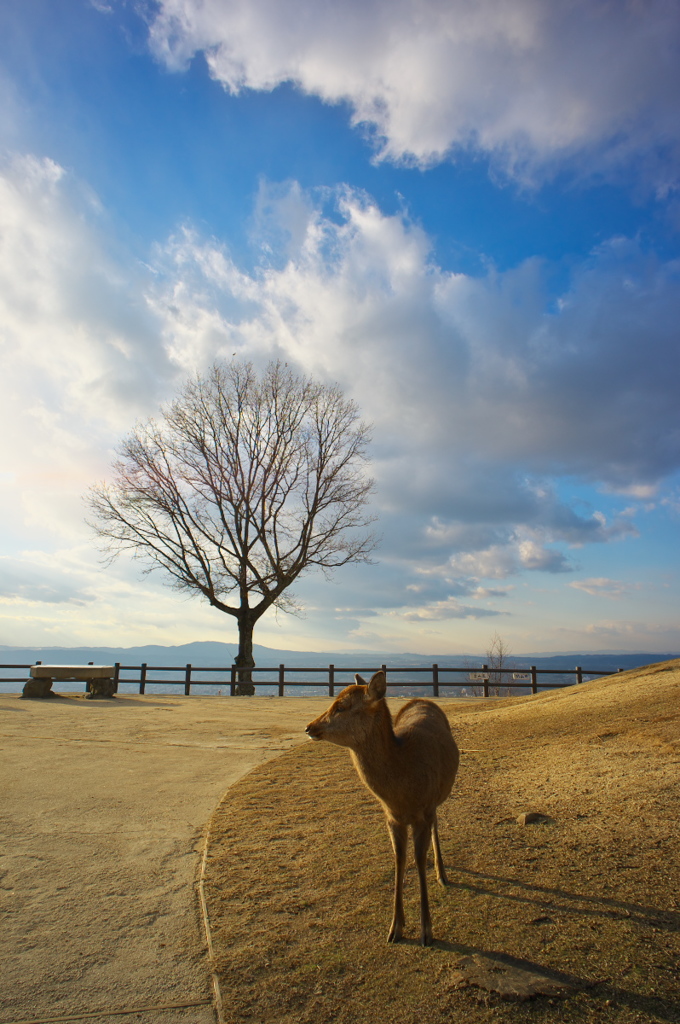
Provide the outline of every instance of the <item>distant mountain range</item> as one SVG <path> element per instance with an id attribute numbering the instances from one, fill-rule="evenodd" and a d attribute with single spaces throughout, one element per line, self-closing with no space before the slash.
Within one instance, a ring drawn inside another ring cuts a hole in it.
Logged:
<path id="1" fill-rule="evenodd" d="M 208 641 L 173 646 L 149 645 L 134 647 L 20 647 L 0 645 L 0 664 L 28 665 L 40 661 L 47 664 L 84 664 L 91 662 L 102 664 L 147 665 L 182 668 L 189 663 L 196 666 L 229 667 L 237 653 L 237 644 Z M 368 671 L 384 664 L 395 667 L 421 667 L 433 665 L 479 668 L 485 660 L 484 656 L 469 654 L 443 655 L 424 655 L 408 653 L 384 654 L 362 650 L 339 652 L 307 652 L 275 649 L 254 645 L 254 655 L 257 666 L 275 667 L 282 663 L 288 668 L 336 666 Z M 579 664 L 584 670 L 593 669 L 608 671 L 635 668 L 680 657 L 678 653 L 620 652 L 605 651 L 592 653 L 571 652 L 513 655 L 509 663 L 523 669 L 533 664 L 538 668 L 571 671 Z"/>

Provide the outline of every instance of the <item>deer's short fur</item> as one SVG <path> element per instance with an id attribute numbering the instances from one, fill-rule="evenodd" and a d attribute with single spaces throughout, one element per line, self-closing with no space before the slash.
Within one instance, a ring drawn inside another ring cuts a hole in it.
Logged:
<path id="1" fill-rule="evenodd" d="M 358 675 L 354 676 L 357 684 L 345 688 L 327 711 L 309 724 L 306 730 L 311 739 L 329 741 L 348 748 L 360 778 L 381 804 L 385 813 L 395 857 L 394 914 L 387 942 L 399 942 L 404 930 L 403 889 L 409 825 L 412 831 L 421 898 L 421 943 L 428 946 L 433 940 L 426 879 L 426 860 L 432 838 L 436 876 L 441 885 L 447 884 L 437 830 L 436 809 L 450 794 L 459 764 L 459 754 L 446 716 L 434 702 L 422 699 L 411 700 L 401 709 L 393 721 L 385 700 L 386 679 L 383 671 L 375 673 L 368 684 Z"/>

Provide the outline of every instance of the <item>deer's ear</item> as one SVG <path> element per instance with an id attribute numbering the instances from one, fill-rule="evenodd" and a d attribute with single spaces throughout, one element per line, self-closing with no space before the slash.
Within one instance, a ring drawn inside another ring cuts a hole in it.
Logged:
<path id="1" fill-rule="evenodd" d="M 385 696 L 386 688 L 386 680 L 385 673 L 381 670 L 373 675 L 368 686 L 367 695 L 373 700 L 379 700 Z"/>
<path id="2" fill-rule="evenodd" d="M 358 673 L 356 674 L 355 675 L 355 684 L 358 685 L 363 686 L 367 686 L 366 682 Z"/>

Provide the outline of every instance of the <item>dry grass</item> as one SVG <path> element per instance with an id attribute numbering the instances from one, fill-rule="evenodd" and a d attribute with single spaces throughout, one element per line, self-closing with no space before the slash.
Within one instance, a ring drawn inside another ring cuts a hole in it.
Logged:
<path id="1" fill-rule="evenodd" d="M 442 845 L 452 885 L 445 890 L 430 881 L 435 944 L 427 950 L 417 945 L 418 905 L 414 868 L 409 870 L 406 889 L 407 939 L 396 947 L 385 944 L 391 911 L 392 855 L 380 808 L 356 778 L 347 752 L 326 744 L 305 744 L 252 772 L 231 790 L 212 820 L 207 890 L 219 971 L 231 1021 L 270 1024 L 379 1021 L 383 1024 L 499 1021 L 680 1021 L 678 974 L 680 943 L 678 797 L 680 662 L 674 662 L 556 692 L 477 705 L 443 701 L 464 756 L 452 798 L 439 810 Z M 456 961 L 472 952 L 523 964 L 568 984 L 567 996 L 511 1003 L 476 988 L 457 988 L 452 977 Z M 540 811 L 552 820 L 520 827 L 514 819 L 523 811 Z"/>

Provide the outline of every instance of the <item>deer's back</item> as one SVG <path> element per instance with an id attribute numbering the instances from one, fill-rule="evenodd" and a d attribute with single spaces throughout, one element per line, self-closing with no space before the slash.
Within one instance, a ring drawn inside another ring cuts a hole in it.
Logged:
<path id="1" fill-rule="evenodd" d="M 450 794 L 459 764 L 459 753 L 447 719 L 442 710 L 432 701 L 416 699 L 404 705 L 394 720 L 394 732 L 396 743 L 396 755 L 393 774 L 384 792 L 377 794 L 392 818 L 405 824 L 411 824 L 431 814 Z"/>

